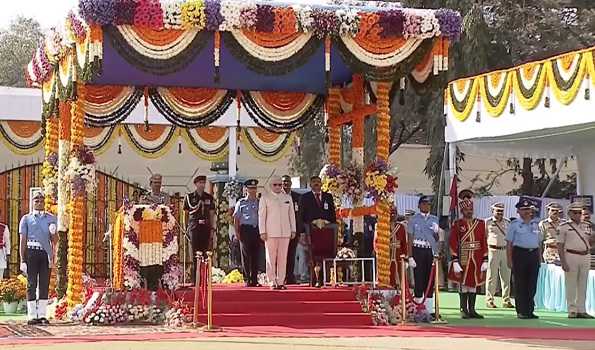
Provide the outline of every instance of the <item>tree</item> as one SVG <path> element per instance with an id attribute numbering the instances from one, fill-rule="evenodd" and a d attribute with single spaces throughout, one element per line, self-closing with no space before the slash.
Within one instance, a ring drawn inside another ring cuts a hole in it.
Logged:
<path id="1" fill-rule="evenodd" d="M 8 28 L 0 30 L 0 86 L 26 87 L 25 70 L 34 53 L 36 48 L 42 37 L 42 33 L 39 23 L 33 19 L 20 16 L 11 22 Z"/>

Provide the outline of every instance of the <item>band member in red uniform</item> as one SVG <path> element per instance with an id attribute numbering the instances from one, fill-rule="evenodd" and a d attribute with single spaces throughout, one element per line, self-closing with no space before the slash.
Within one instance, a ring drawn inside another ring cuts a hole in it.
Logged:
<path id="1" fill-rule="evenodd" d="M 304 230 L 310 241 L 311 253 L 311 257 L 314 265 L 314 273 L 311 275 L 313 279 L 312 284 L 319 289 L 323 285 L 321 269 L 323 260 L 336 257 L 337 232 L 336 215 L 333 196 L 329 193 L 321 191 L 321 179 L 315 176 L 310 179 L 310 187 L 313 190 L 302 195 L 299 207 L 301 208 L 301 219 L 304 225 Z"/>
<path id="2" fill-rule="evenodd" d="M 485 272 L 488 267 L 488 253 L 485 226 L 484 221 L 473 217 L 473 202 L 469 199 L 464 199 L 459 204 L 462 214 L 462 218 L 455 221 L 452 227 L 450 235 L 449 243 L 451 255 L 451 264 L 448 277 L 452 281 L 459 283 L 459 289 L 461 314 L 463 319 L 473 318 L 482 319 L 483 317 L 476 312 L 475 307 L 477 287 L 485 283 Z"/>
<path id="3" fill-rule="evenodd" d="M 407 232 L 406 222 L 398 218 L 395 211 L 393 211 L 391 217 L 391 223 L 390 250 L 391 254 L 390 277 L 390 283 L 394 286 L 399 286 L 401 282 L 401 271 L 402 257 L 407 257 L 411 255 L 408 253 Z M 376 239 L 373 245 L 376 246 Z"/>

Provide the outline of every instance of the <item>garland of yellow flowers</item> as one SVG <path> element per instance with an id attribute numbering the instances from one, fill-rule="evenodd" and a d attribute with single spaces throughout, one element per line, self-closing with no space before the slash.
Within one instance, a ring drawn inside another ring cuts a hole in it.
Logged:
<path id="1" fill-rule="evenodd" d="M 339 166 L 341 158 L 341 127 L 333 127 L 328 129 L 329 139 L 329 161 L 331 164 Z M 329 90 L 329 94 L 327 100 L 327 109 L 328 119 L 331 120 L 339 116 L 340 112 L 340 90 L 335 88 Z"/>
<path id="2" fill-rule="evenodd" d="M 57 166 L 52 165 L 49 160 L 50 156 L 57 156 L 58 148 L 58 134 L 59 120 L 57 116 L 46 119 L 45 143 L 44 147 L 45 151 L 45 159 L 42 168 L 42 174 L 44 181 L 57 177 Z M 45 211 L 49 212 L 55 215 L 57 211 L 56 205 L 57 197 L 57 188 L 55 188 L 55 193 L 49 194 L 46 187 L 45 207 Z"/>
<path id="3" fill-rule="evenodd" d="M 71 213 L 70 218 L 68 246 L 68 283 L 66 292 L 68 307 L 71 308 L 83 302 L 83 282 L 82 278 L 83 272 L 83 236 L 85 208 L 85 201 L 83 196 L 79 195 L 70 199 L 69 208 Z M 83 145 L 84 135 L 84 119 L 85 115 L 83 106 L 85 99 L 85 86 L 80 83 L 77 87 L 77 99 L 72 105 L 71 140 L 71 147 L 79 145 Z"/>
<path id="4" fill-rule="evenodd" d="M 378 268 L 378 282 L 380 286 L 390 286 L 390 208 L 388 203 L 384 201 L 380 201 L 377 205 L 377 215 L 378 221 L 376 227 L 376 253 Z M 390 128 L 389 99 L 390 83 L 378 82 L 377 102 L 378 106 L 377 123 L 377 159 L 388 160 L 389 152 L 389 132 Z"/>

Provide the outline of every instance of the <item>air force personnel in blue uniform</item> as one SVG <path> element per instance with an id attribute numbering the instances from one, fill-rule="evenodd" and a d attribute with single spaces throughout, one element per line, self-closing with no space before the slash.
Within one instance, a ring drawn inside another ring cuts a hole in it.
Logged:
<path id="1" fill-rule="evenodd" d="M 258 266 L 260 239 L 258 225 L 258 220 L 259 200 L 257 196 L 257 189 L 258 181 L 254 179 L 250 179 L 245 182 L 245 186 L 247 190 L 247 195 L 236 203 L 234 214 L 234 225 L 236 234 L 240 242 L 241 256 L 244 279 L 247 287 L 257 287 L 261 285 L 258 282 Z"/>
<path id="2" fill-rule="evenodd" d="M 520 218 L 511 222 L 508 228 L 506 236 L 507 246 L 507 258 L 508 266 L 512 269 L 515 289 L 515 300 L 517 315 L 518 319 L 536 319 L 539 317 L 534 314 L 534 297 L 536 292 L 538 275 L 541 259 L 540 249 L 542 241 L 542 236 L 539 226 L 539 221 L 533 218 L 534 214 L 534 210 L 532 204 L 527 200 L 523 199 L 516 204 L 517 211 Z"/>

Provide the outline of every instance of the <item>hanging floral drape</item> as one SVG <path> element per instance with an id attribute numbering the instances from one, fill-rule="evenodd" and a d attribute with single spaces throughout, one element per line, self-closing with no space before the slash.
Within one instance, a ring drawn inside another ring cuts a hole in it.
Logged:
<path id="1" fill-rule="evenodd" d="M 253 128 L 242 129 L 242 138 L 244 144 L 253 156 L 262 161 L 273 162 L 283 157 L 288 149 L 292 146 L 293 141 L 293 137 L 291 133 L 283 134 L 274 133 L 265 129 Z"/>
<path id="2" fill-rule="evenodd" d="M 543 101 L 544 105 L 549 106 L 550 95 L 561 104 L 566 105 L 572 103 L 579 94 L 583 85 L 585 90 L 594 84 L 595 68 L 593 61 L 593 48 L 561 55 L 547 60 L 529 63 L 507 70 L 493 72 L 470 78 L 462 79 L 449 83 L 445 93 L 445 103 L 458 121 L 465 121 L 473 111 L 486 111 L 490 117 L 499 117 L 508 109 L 513 113 L 516 105 L 526 110 L 533 110 Z"/>
<path id="3" fill-rule="evenodd" d="M 119 123 L 125 120 L 135 108 L 143 95 L 143 91 L 134 87 L 126 86 L 88 86 L 86 100 L 84 101 L 86 114 L 85 121 L 86 125 L 98 127 L 112 125 Z"/>
<path id="4" fill-rule="evenodd" d="M 208 125 L 217 120 L 232 104 L 235 93 L 232 91 L 202 88 L 157 88 L 155 89 L 150 89 L 149 94 L 152 102 L 159 112 L 169 121 L 174 125 L 187 128 L 194 128 Z"/>
<path id="5" fill-rule="evenodd" d="M 241 98 L 242 105 L 247 111 L 249 115 L 257 124 L 263 128 L 281 132 L 287 132 L 295 130 L 301 127 L 316 115 L 322 112 L 322 108 L 324 104 L 324 97 L 311 94 L 301 93 L 277 92 L 255 92 L 243 92 Z"/>
<path id="6" fill-rule="evenodd" d="M 175 134 L 175 127 L 164 125 L 153 125 L 147 130 L 144 125 L 134 124 L 123 124 L 122 127 L 126 135 L 126 139 L 130 144 L 133 149 L 138 150 L 137 152 L 149 158 L 156 158 L 168 152 L 173 144 L 171 141 Z"/>
<path id="7" fill-rule="evenodd" d="M 41 85 L 50 80 L 62 82 L 58 92 L 55 84 L 46 86 L 46 102 L 51 102 L 55 93 L 67 92 L 73 85 L 73 71 L 77 71 L 78 78 L 84 81 L 92 80 L 100 71 L 103 52 L 103 40 L 108 40 L 120 56 L 135 68 L 154 74 L 163 75 L 178 72 L 185 68 L 206 48 L 213 48 L 212 61 L 217 75 L 220 65 L 222 45 L 236 59 L 255 72 L 265 75 L 283 75 L 301 67 L 323 47 L 325 58 L 323 68 L 329 78 L 331 70 L 331 51 L 337 49 L 344 61 L 353 72 L 362 72 L 369 79 L 395 80 L 405 75 L 431 51 L 438 71 L 446 70 L 448 65 L 443 59 L 447 54 L 449 42 L 458 40 L 461 27 L 461 15 L 449 9 L 425 10 L 403 8 L 387 3 L 363 3 L 307 5 L 231 0 L 211 0 L 191 2 L 183 0 L 122 1 L 106 0 L 79 0 L 80 17 L 72 13 L 67 19 L 64 33 L 53 32 L 41 45 L 27 70 L 27 77 L 31 83 Z"/>
<path id="8" fill-rule="evenodd" d="M 38 152 L 42 145 L 43 137 L 40 123 L 33 121 L 16 121 L 2 120 L 0 123 L 0 137 L 6 147 L 10 149 L 13 153 L 21 155 L 30 155 Z"/>
<path id="9" fill-rule="evenodd" d="M 228 146 L 229 142 L 229 129 L 220 127 L 208 127 L 204 128 L 187 129 L 182 131 L 182 135 L 186 140 L 191 150 L 197 154 L 200 158 L 210 160 L 219 160 L 224 158 L 229 152 Z"/>

